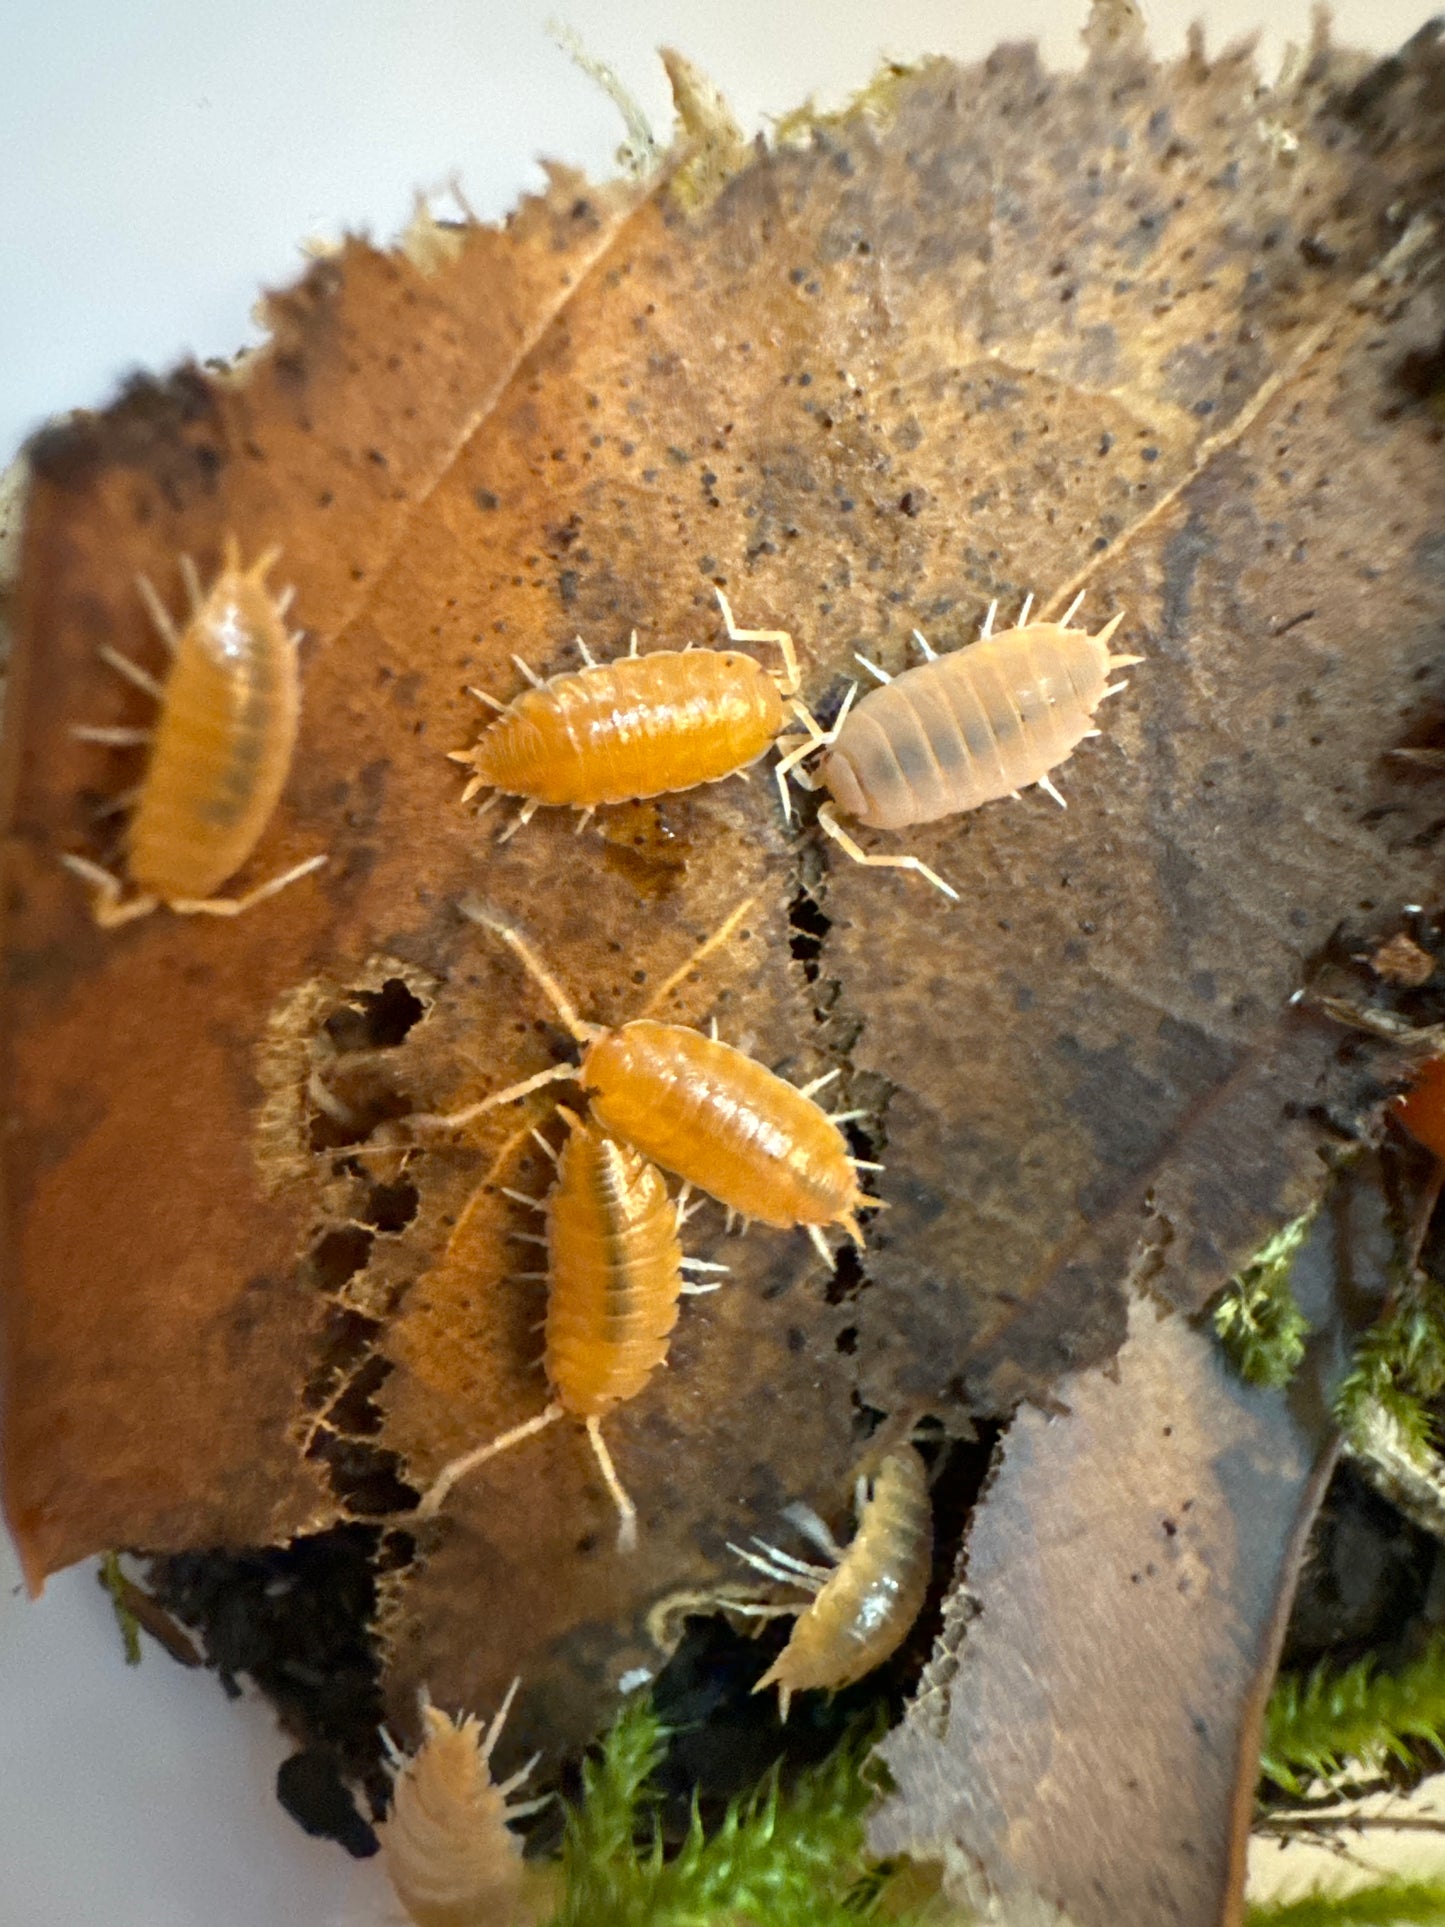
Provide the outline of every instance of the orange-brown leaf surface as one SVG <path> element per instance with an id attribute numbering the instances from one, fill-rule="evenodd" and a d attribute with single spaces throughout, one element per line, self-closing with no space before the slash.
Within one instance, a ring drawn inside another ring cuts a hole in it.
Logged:
<path id="1" fill-rule="evenodd" d="M 894 1421 L 999 1408 L 1119 1344 L 1130 1271 L 1196 1305 L 1319 1184 L 1319 1145 L 1378 1101 L 1367 1061 L 1287 1001 L 1342 916 L 1423 896 L 1435 874 L 1439 784 L 1387 755 L 1439 698 L 1441 431 L 1421 386 L 1442 330 L 1428 210 L 1440 170 L 1439 65 L 1430 39 L 1379 69 L 1322 45 L 1273 93 L 1240 53 L 1156 67 L 1137 40 L 1100 31 L 1082 74 L 1051 76 L 1028 48 L 888 77 L 851 112 L 744 157 L 714 196 L 556 186 L 503 234 L 432 232 L 425 267 L 353 244 L 276 305 L 278 342 L 231 378 L 192 373 L 42 438 L 35 451 L 8 751 L 12 911 L 8 1504 L 35 1578 L 96 1546 L 253 1540 L 398 1506 L 454 1452 L 541 1409 L 538 1285 L 508 1281 L 528 1218 L 498 1187 L 540 1189 L 549 1096 L 410 1155 L 357 1148 L 378 1122 L 457 1105 L 554 1062 L 566 1041 L 513 960 L 454 907 L 470 891 L 525 927 L 589 1019 L 630 1017 L 744 899 L 742 925 L 666 1002 L 801 1083 L 831 1066 L 887 1168 L 864 1256 L 829 1275 L 799 1232 L 725 1240 L 711 1206 L 688 1227 L 692 1249 L 733 1267 L 721 1293 L 686 1304 L 668 1367 L 606 1430 L 642 1520 L 641 1552 L 618 1558 L 609 1503 L 578 1427 L 562 1422 L 461 1484 L 415 1563 L 391 1577 L 385 1621 L 397 1705 L 424 1679 L 440 1704 L 491 1705 L 519 1669 L 529 1684 L 508 1742 L 562 1746 L 590 1732 L 623 1671 L 659 1663 L 648 1617 L 670 1593 L 703 1593 L 733 1571 L 726 1549 L 800 1496 L 841 1520 L 866 1406 Z M 453 751 L 483 723 L 465 685 L 514 693 L 513 651 L 544 673 L 571 665 L 574 633 L 602 652 L 719 640 L 715 585 L 745 623 L 797 634 L 808 701 L 831 714 L 859 649 L 897 669 L 913 625 L 948 647 L 1035 588 L 1055 613 L 1079 586 L 1092 627 L 1125 608 L 1119 643 L 1147 658 L 1061 775 L 1068 813 L 1037 794 L 872 846 L 915 850 L 961 890 L 956 908 L 913 877 L 863 870 L 782 821 L 766 777 L 604 812 L 586 836 L 550 810 L 503 846 L 462 807 Z M 255 876 L 326 848 L 328 868 L 232 926 L 160 916 L 102 937 L 56 855 L 104 847 L 87 811 L 124 760 L 67 740 L 71 720 L 130 721 L 138 706 L 93 661 L 99 641 L 156 660 L 131 577 L 142 569 L 175 601 L 181 550 L 212 566 L 224 534 L 281 543 L 307 642 L 301 751 Z"/>

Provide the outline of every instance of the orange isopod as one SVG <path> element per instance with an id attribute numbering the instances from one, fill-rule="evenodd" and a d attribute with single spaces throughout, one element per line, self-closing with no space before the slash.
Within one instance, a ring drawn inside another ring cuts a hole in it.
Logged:
<path id="1" fill-rule="evenodd" d="M 642 1017 L 612 1029 L 584 1021 L 519 933 L 474 903 L 463 903 L 462 912 L 503 939 L 546 993 L 562 1023 L 583 1048 L 580 1066 L 557 1065 L 445 1118 L 417 1118 L 415 1123 L 455 1127 L 556 1080 L 577 1080 L 588 1093 L 597 1123 L 666 1169 L 721 1202 L 730 1212 L 779 1228 L 805 1227 L 827 1262 L 833 1262 L 820 1228 L 836 1222 L 861 1244 L 856 1213 L 879 1204 L 861 1189 L 857 1171 L 881 1167 L 852 1157 L 840 1126 L 852 1113 L 831 1116 L 813 1101 L 813 1093 L 839 1073 L 831 1071 L 800 1090 L 735 1048 L 690 1027 Z M 735 911 L 709 946 L 723 939 L 751 906 L 750 900 Z"/>
<path id="2" fill-rule="evenodd" d="M 191 618 L 179 633 L 152 585 L 142 577 L 137 584 L 173 661 L 163 684 L 127 657 L 106 647 L 99 652 L 107 663 L 157 702 L 160 709 L 155 730 L 78 726 L 76 737 L 113 746 L 150 745 L 147 769 L 134 799 L 125 839 L 128 873 L 142 894 L 123 901 L 120 878 L 84 857 L 66 853 L 61 861 L 94 889 L 93 912 L 103 928 L 125 923 L 164 905 L 177 912 L 235 916 L 326 862 L 324 854 L 310 859 L 236 899 L 214 894 L 249 858 L 274 812 L 289 772 L 299 719 L 298 638 L 284 626 L 291 591 L 275 598 L 263 581 L 280 552 L 272 548 L 244 571 L 235 537 L 227 537 L 221 571 L 204 594 L 188 556 L 180 560 L 191 603 Z"/>
<path id="3" fill-rule="evenodd" d="M 820 1520 L 805 1509 L 793 1509 L 792 1519 L 827 1555 L 831 1564 L 820 1568 L 755 1540 L 761 1551 L 729 1547 L 755 1569 L 778 1583 L 802 1588 L 816 1595 L 800 1613 L 786 1647 L 753 1690 L 777 1685 L 782 1719 L 786 1719 L 792 1693 L 816 1688 L 837 1689 L 857 1681 L 889 1657 L 903 1641 L 922 1608 L 932 1568 L 932 1520 L 925 1467 L 917 1451 L 907 1443 L 886 1455 L 871 1482 L 859 1479 L 857 1533 L 845 1549 L 837 1546 Z"/>
<path id="4" fill-rule="evenodd" d="M 854 705 L 854 685 L 834 726 L 791 748 L 778 763 L 781 775 L 820 748 L 827 752 L 804 786 L 823 786 L 839 808 L 869 827 L 896 829 L 968 811 L 1036 783 L 1064 807 L 1049 775 L 1083 739 L 1100 734 L 1091 721 L 1100 701 L 1126 687 L 1109 681 L 1110 672 L 1144 660 L 1137 656 L 1110 656 L 1107 645 L 1124 617 L 1117 614 L 1096 636 L 1068 626 L 1082 599 L 1082 591 L 1058 622 L 1029 623 L 1030 596 L 1015 628 L 993 635 L 994 603 L 976 645 L 939 657 L 917 630 L 913 633 L 927 660 L 893 678 L 861 655 L 858 660 L 883 684 Z M 868 855 L 842 829 L 827 803 L 818 812 L 819 825 L 855 860 L 870 866 L 912 868 L 956 901 L 959 893 L 917 858 Z"/>
<path id="5" fill-rule="evenodd" d="M 801 678 L 791 636 L 785 631 L 737 629 L 726 596 L 716 591 L 731 642 L 775 642 L 783 656 L 782 673 L 768 671 L 752 656 L 713 650 L 661 651 L 640 657 L 634 631 L 629 656 L 604 665 L 596 662 L 579 636 L 584 668 L 541 680 L 519 657 L 512 658 L 532 686 L 506 705 L 477 689 L 469 692 L 501 713 L 472 749 L 449 754 L 474 772 L 462 795 L 464 803 L 483 787 L 495 791 L 486 808 L 504 794 L 525 798 L 520 814 L 503 834 L 504 841 L 546 804 L 581 809 L 580 831 L 598 807 L 687 789 L 741 773 L 773 744 L 785 726 L 785 706 L 817 731 L 795 694 Z M 785 816 L 792 813 L 784 774 L 777 778 Z"/>
<path id="6" fill-rule="evenodd" d="M 538 1801 L 512 1803 L 509 1797 L 526 1782 L 537 1759 L 498 1785 L 491 1778 L 490 1761 L 520 1681 L 515 1680 L 485 1733 L 475 1716 L 455 1720 L 423 1699 L 423 1741 L 413 1756 L 392 1753 L 393 1795 L 387 1817 L 376 1827 L 383 1863 L 397 1898 L 416 1927 L 502 1927 L 519 1919 L 528 1879 L 521 1839 L 509 1823 L 545 1803 Z"/>
<path id="7" fill-rule="evenodd" d="M 595 1454 L 620 1516 L 619 1549 L 630 1550 L 636 1543 L 636 1510 L 621 1483 L 601 1434 L 601 1419 L 616 1405 L 635 1397 L 665 1360 L 684 1285 L 683 1269 L 721 1269 L 683 1258 L 679 1237 L 679 1212 L 657 1167 L 637 1152 L 559 1106 L 571 1130 L 558 1160 L 558 1178 L 544 1203 L 511 1191 L 507 1194 L 546 1211 L 548 1301 L 543 1364 L 554 1398 L 541 1414 L 450 1462 L 433 1482 L 418 1507 L 421 1516 L 433 1516 L 459 1478 L 567 1413 L 583 1419 Z"/>

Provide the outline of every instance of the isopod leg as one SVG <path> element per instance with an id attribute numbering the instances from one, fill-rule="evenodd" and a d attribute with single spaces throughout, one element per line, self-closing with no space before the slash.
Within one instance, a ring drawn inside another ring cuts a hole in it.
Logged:
<path id="1" fill-rule="evenodd" d="M 812 1080 L 804 1086 L 799 1087 L 799 1095 L 810 1099 L 821 1089 L 841 1075 L 841 1067 L 835 1067 L 829 1071 Z"/>
<path id="2" fill-rule="evenodd" d="M 586 1427 L 593 1451 L 619 1516 L 617 1547 L 618 1552 L 635 1551 L 637 1543 L 637 1517 L 635 1505 L 622 1485 L 601 1433 L 599 1416 L 591 1414 L 586 1421 Z"/>
<path id="3" fill-rule="evenodd" d="M 164 691 L 160 683 L 131 659 L 107 645 L 101 645 L 98 650 L 101 660 L 123 677 L 156 701 L 164 701 Z"/>
<path id="4" fill-rule="evenodd" d="M 790 633 L 779 630 L 754 630 L 740 629 L 735 626 L 729 603 L 721 589 L 714 589 L 723 616 L 729 639 L 735 642 L 772 642 L 779 647 L 784 663 L 784 677 L 779 686 L 782 694 L 789 697 L 795 694 L 801 683 L 801 673 Z"/>
<path id="5" fill-rule="evenodd" d="M 409 1121 L 412 1128 L 453 1129 L 461 1127 L 490 1110 L 517 1100 L 546 1085 L 557 1081 L 577 1078 L 579 1074 L 575 1067 L 561 1063 L 456 1112 L 445 1114 L 415 1113 Z"/>
<path id="6" fill-rule="evenodd" d="M 891 867 L 911 870 L 921 875 L 954 902 L 959 901 L 959 893 L 916 856 L 892 857 L 867 853 L 842 829 L 829 807 L 825 805 L 818 812 L 817 822 L 851 859 L 867 867 Z"/>
<path id="7" fill-rule="evenodd" d="M 98 865 L 80 856 L 66 853 L 60 857 L 61 864 L 91 887 L 93 894 L 91 908 L 96 923 L 102 928 L 114 928 L 149 914 L 159 907 L 159 899 L 152 896 L 139 896 L 127 902 L 122 900 L 123 885 L 118 878 Z"/>
<path id="8" fill-rule="evenodd" d="M 756 1540 L 764 1555 L 772 1560 L 788 1574 L 811 1590 L 819 1590 L 831 1576 L 829 1569 L 802 1560 L 760 1540 Z"/>
<path id="9" fill-rule="evenodd" d="M 501 1705 L 489 1725 L 480 1749 L 482 1759 L 489 1763 L 521 1683 L 521 1676 L 517 1675 L 511 1683 Z"/>
<path id="10" fill-rule="evenodd" d="M 153 731 L 136 727 L 116 727 L 85 725 L 73 725 L 69 733 L 75 740 L 91 742 L 111 747 L 132 747 L 144 745 L 152 741 Z"/>
<path id="11" fill-rule="evenodd" d="M 718 928 L 697 947 L 685 962 L 666 979 L 646 1005 L 642 1014 L 645 1018 L 658 1010 L 672 991 L 693 974 L 707 957 L 728 942 L 738 927 L 755 905 L 757 898 L 752 895 L 739 903 Z"/>
<path id="12" fill-rule="evenodd" d="M 179 647 L 179 635 L 169 612 L 149 578 L 139 574 L 135 579 L 137 589 L 156 628 L 170 653 L 174 655 Z"/>
<path id="13" fill-rule="evenodd" d="M 510 825 L 499 834 L 496 840 L 499 844 L 509 841 L 516 833 L 530 822 L 540 806 L 536 799 L 527 799 L 518 815 Z"/>
<path id="14" fill-rule="evenodd" d="M 448 1463 L 424 1494 L 413 1517 L 424 1520 L 434 1517 L 457 1482 L 483 1463 L 542 1430 L 563 1414 L 561 1403 L 553 1402 L 540 1414 L 484 1445 L 473 1449 Z"/>
<path id="15" fill-rule="evenodd" d="M 188 553 L 182 553 L 178 559 L 178 564 L 190 606 L 192 616 L 198 614 L 203 606 L 204 594 L 195 562 Z M 240 558 L 239 547 L 233 537 L 227 537 L 223 553 L 223 568 L 232 572 L 238 572 L 240 568 Z"/>
<path id="16" fill-rule="evenodd" d="M 804 1562 L 790 1560 L 765 1542 L 754 1539 L 761 1550 L 756 1552 L 727 1541 L 728 1549 L 754 1569 L 775 1583 L 795 1586 L 814 1593 L 818 1592 L 831 1575 L 827 1570 L 810 1567 Z"/>
<path id="17" fill-rule="evenodd" d="M 597 1027 L 583 1022 L 555 979 L 516 929 L 491 915 L 476 898 L 466 898 L 458 906 L 463 915 L 502 939 L 547 996 L 563 1025 L 578 1043 L 588 1043 L 599 1034 Z"/>
<path id="18" fill-rule="evenodd" d="M 180 899 L 168 900 L 167 907 L 179 914 L 198 914 L 229 917 L 240 915 L 275 895 L 306 875 L 318 869 L 329 860 L 324 853 L 305 861 L 238 898 Z"/>
<path id="19" fill-rule="evenodd" d="M 814 1509 L 804 1501 L 795 1501 L 784 1507 L 782 1516 L 804 1537 L 818 1547 L 835 1566 L 844 1558 L 844 1551 L 826 1524 Z"/>
<path id="20" fill-rule="evenodd" d="M 787 774 L 780 760 L 774 771 L 780 798 L 780 802 L 785 822 L 791 825 L 792 817 L 791 801 L 786 778 Z"/>

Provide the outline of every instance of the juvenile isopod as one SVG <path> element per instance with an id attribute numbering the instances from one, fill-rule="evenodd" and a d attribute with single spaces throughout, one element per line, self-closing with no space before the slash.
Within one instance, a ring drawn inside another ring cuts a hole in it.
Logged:
<path id="1" fill-rule="evenodd" d="M 271 818 L 289 773 L 299 720 L 298 638 L 284 626 L 291 591 L 276 598 L 263 581 L 280 551 L 268 550 L 249 569 L 242 569 L 237 541 L 229 537 L 219 575 L 204 594 L 189 557 L 180 559 L 192 613 L 179 632 L 152 585 L 142 577 L 137 584 L 172 659 L 163 683 L 125 656 L 103 647 L 102 660 L 158 703 L 155 729 L 76 727 L 80 739 L 117 746 L 149 745 L 149 758 L 141 784 L 134 794 L 125 836 L 127 872 L 141 894 L 124 900 L 122 879 L 84 857 L 66 853 L 61 862 L 93 888 L 93 914 L 104 928 L 122 924 L 164 905 L 179 913 L 233 916 L 256 905 L 327 861 L 315 856 L 239 897 L 223 898 L 215 893 L 248 860 Z"/>
<path id="2" fill-rule="evenodd" d="M 629 656 L 600 665 L 578 637 L 585 667 L 541 679 L 518 657 L 512 658 L 531 686 L 507 704 L 477 689 L 469 693 L 501 713 L 474 746 L 449 754 L 474 772 L 463 793 L 464 803 L 483 788 L 524 799 L 520 814 L 502 836 L 510 836 L 544 805 L 571 806 L 582 811 L 579 832 L 599 806 L 684 790 L 743 772 L 780 736 L 788 709 L 816 734 L 816 726 L 795 697 L 801 679 L 791 635 L 781 630 L 738 630 L 725 595 L 716 590 L 730 641 L 775 643 L 782 654 L 782 671 L 770 671 L 749 654 L 705 649 L 638 654 L 635 631 Z M 785 817 L 792 813 L 784 774 L 777 779 Z"/>
<path id="3" fill-rule="evenodd" d="M 601 1433 L 601 1419 L 615 1406 L 636 1396 L 666 1358 L 686 1269 L 721 1269 L 684 1259 L 679 1239 L 679 1213 L 655 1164 L 559 1106 L 570 1131 L 558 1160 L 558 1176 L 544 1203 L 508 1192 L 545 1211 L 548 1297 L 543 1364 L 554 1398 L 539 1415 L 448 1463 L 424 1495 L 418 1514 L 433 1517 L 456 1482 L 477 1466 L 568 1414 L 584 1420 L 595 1456 L 620 1516 L 619 1550 L 631 1550 L 636 1542 L 636 1510 L 620 1481 Z"/>
<path id="4" fill-rule="evenodd" d="M 474 1715 L 455 1720 L 425 1700 L 421 1709 L 425 1733 L 415 1755 L 393 1757 L 394 1787 L 389 1813 L 377 1829 L 386 1871 L 398 1899 L 417 1927 L 509 1927 L 532 1914 L 524 1904 L 528 1882 L 520 1839 L 509 1824 L 541 1803 L 508 1804 L 536 1766 L 536 1758 L 499 1785 L 491 1779 L 490 1760 L 520 1682 L 515 1681 L 485 1734 Z"/>
<path id="5" fill-rule="evenodd" d="M 851 690 L 835 725 L 787 751 L 777 767 L 782 774 L 819 749 L 827 752 L 803 782 L 826 789 L 832 801 L 819 809 L 818 823 L 854 860 L 869 866 L 911 868 L 956 901 L 958 893 L 917 857 L 866 854 L 838 823 L 833 805 L 870 828 L 897 829 L 968 811 L 1036 783 L 1064 807 L 1049 774 L 1086 738 L 1099 734 L 1092 717 L 1101 702 L 1126 686 L 1109 680 L 1112 672 L 1143 660 L 1137 656 L 1110 656 L 1107 645 L 1124 617 L 1120 612 L 1096 635 L 1069 627 L 1083 593 L 1057 622 L 1029 622 L 1030 596 L 1017 626 L 996 635 L 991 631 L 997 604 L 991 605 L 978 643 L 941 657 L 916 630 L 914 635 L 927 660 L 893 678 L 862 656 L 857 658 L 882 685 L 854 704 Z"/>
<path id="6" fill-rule="evenodd" d="M 830 1072 L 799 1089 L 740 1051 L 691 1027 L 643 1017 L 613 1028 L 585 1022 L 520 934 L 473 902 L 462 904 L 463 913 L 504 940 L 548 997 L 562 1024 L 583 1049 L 579 1066 L 557 1065 L 446 1117 L 414 1119 L 418 1125 L 460 1127 L 481 1114 L 558 1080 L 577 1080 L 590 1096 L 592 1116 L 602 1128 L 742 1217 L 779 1228 L 805 1227 L 827 1261 L 833 1262 L 820 1228 L 836 1222 L 860 1245 L 857 1211 L 879 1206 L 859 1185 L 858 1170 L 879 1168 L 852 1157 L 839 1123 L 854 1113 L 831 1117 L 814 1100 L 814 1093 L 839 1073 Z M 751 905 L 738 908 L 706 947 L 723 940 Z M 660 990 L 654 1004 L 675 984 L 676 976 Z"/>
<path id="7" fill-rule="evenodd" d="M 812 1514 L 795 1515 L 796 1522 L 828 1554 L 829 1566 L 816 1566 L 757 1541 L 759 1552 L 731 1546 L 747 1563 L 777 1583 L 802 1588 L 815 1596 L 800 1612 L 786 1647 L 753 1690 L 778 1687 L 781 1716 L 786 1719 L 792 1693 L 819 1688 L 836 1690 L 865 1676 L 893 1653 L 903 1641 L 922 1607 L 932 1567 L 932 1520 L 925 1467 L 917 1451 L 907 1443 L 887 1455 L 870 1482 L 859 1480 L 857 1531 L 846 1548 L 839 1548 Z"/>

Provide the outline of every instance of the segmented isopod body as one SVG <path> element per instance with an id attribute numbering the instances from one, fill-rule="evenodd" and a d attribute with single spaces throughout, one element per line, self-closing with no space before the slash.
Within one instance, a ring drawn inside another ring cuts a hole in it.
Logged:
<path id="1" fill-rule="evenodd" d="M 811 1098 L 738 1049 L 686 1026 L 641 1018 L 601 1034 L 585 1048 L 578 1073 L 598 1121 L 661 1165 L 743 1216 L 779 1228 L 840 1224 L 861 1243 L 855 1212 L 866 1203 L 844 1133 Z"/>
<path id="2" fill-rule="evenodd" d="M 104 659 L 159 702 L 154 732 L 81 728 L 77 736 L 118 745 L 149 740 L 151 753 L 126 829 L 127 869 L 142 895 L 122 902 L 120 880 L 86 860 L 68 855 L 64 861 L 96 889 L 95 913 L 104 925 L 128 921 L 164 903 L 175 911 L 230 915 L 253 905 L 326 860 L 318 856 L 238 899 L 221 899 L 214 894 L 249 858 L 273 815 L 290 770 L 300 713 L 296 639 L 285 627 L 287 597 L 275 598 L 263 581 L 279 552 L 270 549 L 246 570 L 232 537 L 219 575 L 204 595 L 187 561 L 184 571 L 193 601 L 190 619 L 179 633 L 149 583 L 140 586 L 173 659 L 165 683 L 158 683 L 126 657 L 103 650 Z"/>
<path id="3" fill-rule="evenodd" d="M 529 1807 L 509 1807 L 507 1798 L 525 1782 L 535 1761 L 499 1785 L 491 1780 L 490 1759 L 517 1688 L 516 1681 L 485 1734 L 474 1715 L 455 1720 L 428 1703 L 422 1709 L 425 1736 L 415 1754 L 397 1759 L 391 1810 L 377 1829 L 386 1871 L 399 1901 L 417 1927 L 509 1927 L 532 1913 L 523 1903 L 527 1879 L 520 1840 L 507 1823 Z"/>
<path id="4" fill-rule="evenodd" d="M 665 1358 L 678 1313 L 683 1267 L 676 1207 L 656 1166 L 633 1149 L 564 1111 L 571 1128 L 561 1155 L 558 1178 L 547 1200 L 549 1290 L 544 1362 L 547 1375 L 565 1412 L 590 1420 L 637 1395 Z"/>
<path id="5" fill-rule="evenodd" d="M 1063 803 L 1048 777 L 1094 729 L 1093 714 L 1103 699 L 1125 685 L 1109 683 L 1110 673 L 1141 658 L 1109 656 L 1108 643 L 1124 617 L 1117 615 L 1096 635 L 1069 627 L 1078 599 L 1058 623 L 1036 621 L 992 635 L 993 609 L 978 643 L 940 657 L 917 635 L 928 660 L 892 678 L 864 660 L 882 685 L 844 709 L 836 725 L 783 760 L 787 767 L 820 746 L 827 750 L 808 780 L 826 789 L 840 809 L 871 828 L 897 829 L 968 811 L 1037 783 Z M 818 820 L 852 857 L 871 865 L 914 868 L 951 896 L 958 894 L 916 858 L 865 856 L 825 805 Z"/>
<path id="6" fill-rule="evenodd" d="M 635 1510 L 621 1484 L 601 1436 L 600 1419 L 616 1405 L 635 1397 L 665 1360 L 684 1284 L 677 1209 L 655 1164 L 559 1106 L 570 1129 L 545 1206 L 548 1297 L 543 1365 L 555 1397 L 542 1414 L 446 1466 L 422 1500 L 421 1514 L 432 1515 L 460 1476 L 565 1414 L 582 1418 L 621 1519 L 619 1546 L 628 1550 L 635 1542 Z"/>
<path id="7" fill-rule="evenodd" d="M 560 1065 L 442 1119 L 417 1120 L 456 1126 L 558 1079 L 576 1079 L 590 1095 L 593 1113 L 604 1128 L 741 1216 L 781 1228 L 804 1226 L 831 1262 L 820 1228 L 836 1222 L 861 1244 L 856 1212 L 877 1204 L 859 1184 L 860 1161 L 853 1158 L 841 1128 L 811 1096 L 834 1072 L 799 1090 L 738 1049 L 687 1026 L 641 1018 L 612 1029 L 584 1022 L 519 933 L 473 904 L 462 904 L 463 912 L 504 940 L 547 994 L 564 1025 L 583 1048 L 579 1067 Z"/>
<path id="8" fill-rule="evenodd" d="M 760 1553 L 733 1547 L 748 1563 L 778 1582 L 807 1588 L 816 1594 L 799 1616 L 787 1645 L 754 1690 L 778 1686 L 782 1718 L 786 1718 L 792 1693 L 819 1688 L 838 1689 L 864 1677 L 897 1649 L 917 1618 L 927 1590 L 932 1564 L 932 1522 L 925 1467 L 914 1447 L 905 1444 L 884 1458 L 861 1505 L 856 1535 L 845 1549 L 827 1548 L 835 1562 L 831 1569 L 812 1566 L 764 1546 Z"/>
<path id="9" fill-rule="evenodd" d="M 798 686 L 799 672 L 790 636 L 784 631 L 738 630 L 724 595 L 717 592 L 731 640 L 775 642 L 783 653 L 782 673 L 771 672 L 750 655 L 714 650 L 661 651 L 640 657 L 633 635 L 631 655 L 610 663 L 596 663 L 578 638 L 586 666 L 540 681 L 516 659 L 534 685 L 505 706 L 479 691 L 471 692 L 501 712 L 473 748 L 452 755 L 473 771 L 462 800 L 485 788 L 526 799 L 514 830 L 543 805 L 575 806 L 587 817 L 601 805 L 644 799 L 721 780 L 747 768 L 777 739 Z M 785 814 L 790 807 L 785 783 L 778 778 Z"/>

